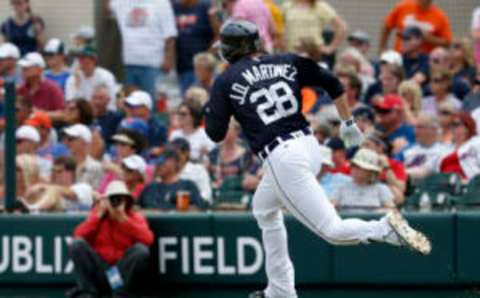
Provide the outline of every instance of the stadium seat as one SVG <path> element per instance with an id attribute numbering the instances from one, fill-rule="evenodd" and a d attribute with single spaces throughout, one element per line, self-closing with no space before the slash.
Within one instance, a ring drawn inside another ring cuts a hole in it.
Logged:
<path id="1" fill-rule="evenodd" d="M 410 209 L 421 209 L 428 205 L 433 209 L 438 209 L 442 210 L 451 207 L 456 201 L 458 196 L 461 191 L 460 177 L 455 174 L 438 173 L 438 174 L 431 175 L 416 183 L 414 186 L 413 194 L 408 197 L 405 203 L 405 208 Z M 424 201 L 428 199 L 428 203 Z"/>
<path id="2" fill-rule="evenodd" d="M 469 183 L 462 188 L 462 190 L 461 195 L 456 198 L 455 203 L 457 206 L 462 207 L 469 207 L 476 206 L 480 207 L 480 175 L 471 179 Z"/>
<path id="3" fill-rule="evenodd" d="M 214 191 L 214 209 L 247 209 L 250 199 L 249 195 L 243 191 L 242 186 L 243 177 L 239 175 L 227 177 L 222 184 L 218 189 Z"/>

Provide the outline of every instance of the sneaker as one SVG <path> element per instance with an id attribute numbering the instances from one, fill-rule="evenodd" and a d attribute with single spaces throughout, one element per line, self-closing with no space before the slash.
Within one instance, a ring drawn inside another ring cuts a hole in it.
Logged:
<path id="1" fill-rule="evenodd" d="M 258 291 L 251 293 L 249 296 L 249 298 L 266 298 L 265 293 L 262 291 Z"/>
<path id="2" fill-rule="evenodd" d="M 398 210 L 395 210 L 386 215 L 385 219 L 392 229 L 393 234 L 387 235 L 387 241 L 385 241 L 393 244 L 394 242 L 391 237 L 398 238 L 398 243 L 422 254 L 426 255 L 430 254 L 431 250 L 431 244 L 428 238 L 422 233 L 412 228 L 408 223 L 403 217 Z"/>

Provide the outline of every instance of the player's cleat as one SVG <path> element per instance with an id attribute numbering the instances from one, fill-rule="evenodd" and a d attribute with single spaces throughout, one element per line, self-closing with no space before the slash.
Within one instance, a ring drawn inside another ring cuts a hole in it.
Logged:
<path id="1" fill-rule="evenodd" d="M 266 298 L 265 293 L 262 291 L 258 291 L 251 293 L 249 296 L 249 298 Z"/>
<path id="2" fill-rule="evenodd" d="M 399 240 L 400 244 L 408 247 L 424 255 L 430 254 L 432 248 L 429 239 L 422 233 L 412 228 L 408 223 L 403 217 L 398 210 L 395 210 L 386 215 L 386 219 L 388 223 Z"/>

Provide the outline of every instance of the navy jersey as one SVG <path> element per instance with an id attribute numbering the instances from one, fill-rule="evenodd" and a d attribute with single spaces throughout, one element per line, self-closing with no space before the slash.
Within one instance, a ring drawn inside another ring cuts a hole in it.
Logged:
<path id="1" fill-rule="evenodd" d="M 253 58 L 246 57 L 233 64 L 217 78 L 212 88 L 210 99 L 204 109 L 206 124 L 206 131 L 210 138 L 217 142 L 223 140 L 227 131 L 231 115 L 240 123 L 247 140 L 253 152 L 257 153 L 277 137 L 307 127 L 308 123 L 302 113 L 301 90 L 304 86 L 318 86 L 324 88 L 334 100 L 344 92 L 339 80 L 312 60 L 291 54 L 283 54 L 281 55 L 265 55 Z"/>

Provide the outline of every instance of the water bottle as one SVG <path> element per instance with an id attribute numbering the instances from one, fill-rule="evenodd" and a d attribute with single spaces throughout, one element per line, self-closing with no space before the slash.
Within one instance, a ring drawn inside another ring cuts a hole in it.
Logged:
<path id="1" fill-rule="evenodd" d="M 431 201 L 429 196 L 428 193 L 424 192 L 421 196 L 420 198 L 419 205 L 420 212 L 427 212 L 431 211 Z"/>

